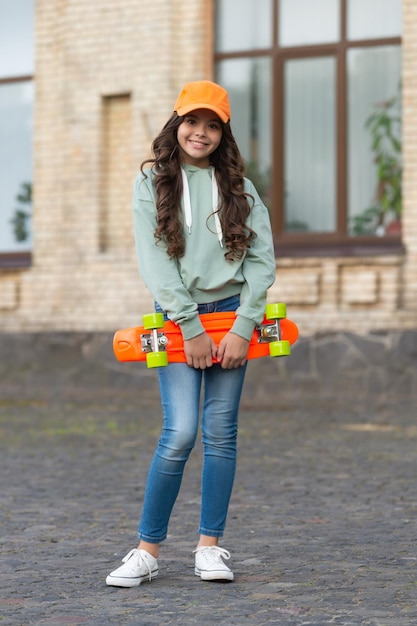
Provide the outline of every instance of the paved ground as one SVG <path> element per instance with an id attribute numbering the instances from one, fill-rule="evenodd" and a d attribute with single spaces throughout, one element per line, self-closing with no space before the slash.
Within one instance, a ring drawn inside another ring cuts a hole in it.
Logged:
<path id="1" fill-rule="evenodd" d="M 106 588 L 105 576 L 136 543 L 136 526 L 147 469 L 159 430 L 159 412 L 155 375 L 140 365 L 111 370 L 103 377 L 91 361 L 81 369 L 76 365 L 78 356 L 66 346 L 64 359 L 60 350 L 34 364 L 32 352 L 20 350 L 14 372 L 3 362 L 0 381 L 0 474 L 1 556 L 0 623 L 5 625 L 72 626 L 200 624 L 310 626 L 417 626 L 417 555 L 416 530 L 417 408 L 414 396 L 362 396 L 353 392 L 332 394 L 285 386 L 264 384 L 264 360 L 250 364 L 241 413 L 239 464 L 224 544 L 231 552 L 236 579 L 233 584 L 203 583 L 193 573 L 193 552 L 198 524 L 200 445 L 191 457 L 160 560 L 160 577 L 135 589 Z M 12 353 L 2 345 L 6 361 Z"/>

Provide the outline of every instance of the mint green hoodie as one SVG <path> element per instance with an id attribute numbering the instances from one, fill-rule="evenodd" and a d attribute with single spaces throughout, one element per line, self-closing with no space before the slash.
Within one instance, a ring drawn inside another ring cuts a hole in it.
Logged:
<path id="1" fill-rule="evenodd" d="M 178 259 L 169 259 L 163 241 L 156 243 L 154 236 L 156 225 L 156 197 L 151 170 L 146 170 L 146 179 L 141 173 L 137 176 L 134 187 L 133 206 L 135 239 L 139 270 L 146 285 L 154 298 L 171 319 L 180 326 L 184 339 L 190 339 L 204 332 L 197 310 L 197 304 L 209 303 L 240 294 L 240 305 L 236 312 L 237 316 L 231 331 L 249 340 L 255 327 L 263 318 L 267 290 L 275 280 L 275 259 L 268 211 L 260 199 L 252 183 L 245 178 L 245 191 L 254 197 L 255 202 L 246 223 L 256 232 L 257 236 L 243 258 L 237 261 L 227 261 L 224 257 L 226 249 L 221 247 L 212 213 L 212 169 L 183 164 L 189 186 L 192 214 L 192 226 L 187 228 L 184 218 L 185 255 Z"/>

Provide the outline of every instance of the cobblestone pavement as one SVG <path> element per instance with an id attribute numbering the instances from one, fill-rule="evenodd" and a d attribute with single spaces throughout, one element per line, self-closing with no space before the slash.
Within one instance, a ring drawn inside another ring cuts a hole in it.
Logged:
<path id="1" fill-rule="evenodd" d="M 7 625 L 70 626 L 201 624 L 309 626 L 405 626 L 417 624 L 417 596 L 416 489 L 417 445 L 416 402 L 411 399 L 356 398 L 354 393 L 322 395 L 278 388 L 259 395 L 254 392 L 261 383 L 262 365 L 250 363 L 240 419 L 238 469 L 223 546 L 231 551 L 235 580 L 234 584 L 204 583 L 193 574 L 193 557 L 199 513 L 201 446 L 197 446 L 190 460 L 170 526 L 170 534 L 161 551 L 159 578 L 131 590 L 106 587 L 105 576 L 136 543 L 136 527 L 146 474 L 159 429 L 160 411 L 157 397 L 156 374 L 139 365 L 133 377 L 117 373 L 102 380 L 92 370 L 80 372 L 58 363 L 38 376 L 36 386 L 22 363 L 18 377 L 4 371 L 0 383 L 0 472 L 1 558 L 0 623 Z"/>

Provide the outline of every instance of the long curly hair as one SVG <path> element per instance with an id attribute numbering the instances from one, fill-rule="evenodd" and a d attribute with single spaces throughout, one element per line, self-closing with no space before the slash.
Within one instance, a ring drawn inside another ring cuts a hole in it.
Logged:
<path id="1" fill-rule="evenodd" d="M 150 164 L 154 173 L 154 182 L 156 193 L 157 225 L 154 233 L 156 242 L 163 241 L 167 247 L 167 252 L 170 258 L 179 258 L 184 255 L 185 247 L 181 206 L 183 187 L 181 172 L 181 157 L 180 148 L 177 138 L 177 130 L 185 118 L 174 112 L 152 144 L 153 158 L 145 160 L 141 165 L 141 171 L 145 178 L 144 167 Z M 219 190 L 219 215 L 226 249 L 225 258 L 232 261 L 242 258 L 256 236 L 255 232 L 245 224 L 254 201 L 253 197 L 244 191 L 244 181 L 245 163 L 241 155 L 231 130 L 230 123 L 222 123 L 222 136 L 219 146 L 210 156 L 211 163 L 214 167 Z"/>

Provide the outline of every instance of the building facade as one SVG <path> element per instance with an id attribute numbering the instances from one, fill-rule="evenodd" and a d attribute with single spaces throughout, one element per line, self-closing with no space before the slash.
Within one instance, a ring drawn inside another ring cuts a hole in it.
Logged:
<path id="1" fill-rule="evenodd" d="M 132 183 L 141 163 L 149 154 L 150 143 L 168 117 L 182 83 L 205 78 L 218 80 L 233 91 L 233 60 L 239 60 L 243 53 L 224 44 L 231 23 L 239 24 L 239 12 L 228 13 L 235 3 L 206 0 L 156 0 L 151 3 L 140 0 L 36 0 L 34 18 L 36 60 L 33 73 L 10 79 L 0 77 L 0 89 L 14 81 L 34 81 L 32 235 L 31 245 L 0 250 L 0 327 L 3 332 L 72 331 L 109 331 L 139 323 L 142 314 L 153 310 L 153 302 L 138 273 L 134 246 L 131 212 Z M 281 48 L 279 25 L 271 29 L 272 44 L 253 44 L 250 54 L 255 60 L 255 79 L 262 71 L 260 58 L 271 58 L 277 81 L 272 83 L 267 101 L 275 103 L 260 114 L 274 115 L 273 129 L 257 130 L 255 155 L 259 163 L 267 149 L 271 154 L 269 183 L 277 258 L 277 280 L 268 295 L 269 302 L 284 301 L 305 336 L 340 331 L 364 334 L 382 330 L 403 330 L 417 328 L 417 8 L 413 0 L 402 1 L 402 32 L 383 34 L 372 42 L 377 47 L 401 47 L 402 153 L 402 200 L 401 233 L 353 237 L 324 217 L 322 231 L 299 233 L 287 228 L 282 214 L 293 211 L 297 224 L 309 217 L 296 215 L 296 205 L 283 205 L 290 161 L 285 172 L 277 164 L 288 163 L 281 145 L 292 146 L 286 130 L 292 120 L 284 116 L 285 101 L 278 90 L 299 66 L 284 63 L 300 60 L 304 51 L 312 58 L 335 58 L 336 82 L 344 90 L 342 54 L 346 49 L 349 0 L 340 0 L 339 13 L 342 34 L 337 43 L 309 42 Z M 351 158 L 341 151 L 336 154 L 335 197 L 337 225 L 349 211 L 342 196 L 350 184 L 342 178 Z M 341 120 L 349 117 L 341 97 L 337 95 L 336 135 L 341 146 L 351 141 Z M 277 25 L 286 4 L 284 0 L 262 0 Z M 245 1 L 242 11 L 254 4 L 259 9 L 262 2 Z M 248 133 L 248 144 L 253 148 L 255 135 Z M 238 102 L 232 100 L 232 110 L 240 111 Z M 294 185 L 302 162 L 294 170 Z M 265 24 L 253 28 L 259 35 Z M 362 36 L 361 47 L 371 45 Z M 312 194 L 317 172 L 310 183 Z"/>

